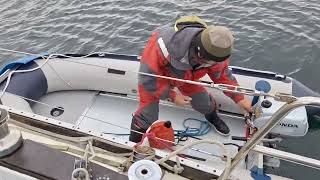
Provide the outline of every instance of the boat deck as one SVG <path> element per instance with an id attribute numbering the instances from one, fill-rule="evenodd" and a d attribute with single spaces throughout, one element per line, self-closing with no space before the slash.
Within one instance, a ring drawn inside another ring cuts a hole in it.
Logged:
<path id="1" fill-rule="evenodd" d="M 59 92 L 51 93 L 43 97 L 39 101 L 58 107 L 62 107 L 65 111 L 59 116 L 55 117 L 50 114 L 52 108 L 38 104 L 32 105 L 32 110 L 37 114 L 74 124 L 81 130 L 89 131 L 93 131 L 101 133 L 106 133 L 128 140 L 129 131 L 132 115 L 138 107 L 138 99 L 135 97 L 130 97 L 105 93 L 100 93 L 93 91 L 65 91 Z M 204 120 L 204 116 L 190 108 L 177 107 L 170 103 L 164 102 L 160 102 L 160 110 L 159 119 L 164 120 L 170 120 L 174 129 L 177 130 L 184 130 L 183 121 L 188 118 L 192 118 Z M 222 114 L 220 113 L 221 118 L 228 124 L 231 130 L 231 135 L 226 137 L 218 134 L 212 127 L 208 134 L 198 137 L 202 139 L 213 139 L 225 143 L 233 143 L 242 146 L 245 142 L 232 140 L 231 137 L 236 136 L 245 137 L 244 125 L 244 121 L 239 117 Z M 209 144 L 195 145 L 193 149 L 187 149 L 182 153 L 192 156 L 200 158 L 198 159 L 201 163 L 217 167 L 222 166 L 226 163 L 216 156 L 222 156 L 222 151 L 218 146 Z M 227 148 L 232 157 L 237 153 L 238 147 L 234 145 L 226 145 Z M 190 137 L 187 141 L 181 142 L 175 147 L 177 148 L 184 144 L 198 140 Z M 199 127 L 199 124 L 192 123 L 188 124 L 191 127 Z M 245 162 L 238 166 L 244 168 Z M 204 152 L 201 152 L 193 150 L 196 148 Z"/>

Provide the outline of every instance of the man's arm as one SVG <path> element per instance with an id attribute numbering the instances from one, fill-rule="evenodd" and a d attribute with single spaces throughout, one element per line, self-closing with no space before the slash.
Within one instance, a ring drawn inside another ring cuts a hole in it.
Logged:
<path id="1" fill-rule="evenodd" d="M 161 53 L 161 51 L 157 43 L 157 41 L 158 33 L 153 33 L 153 34 L 150 39 L 145 48 L 140 61 L 140 67 L 139 72 L 150 73 L 148 74 L 159 75 L 164 75 L 164 69 L 166 65 L 168 62 L 164 58 Z M 143 88 L 144 91 L 151 94 L 157 98 L 164 99 L 171 98 L 169 99 L 174 100 L 176 95 L 175 91 L 171 89 L 170 83 L 169 80 L 152 76 L 144 75 L 139 74 L 138 82 L 139 86 L 139 88 Z"/>
<path id="2" fill-rule="evenodd" d="M 209 75 L 212 80 L 214 83 L 225 84 L 236 86 L 240 86 L 239 85 L 236 79 L 233 75 L 231 71 L 228 67 L 229 65 L 229 60 L 227 60 L 221 65 L 223 66 L 222 69 L 220 76 L 217 78 L 215 74 L 219 74 L 216 72 L 210 72 Z M 234 93 L 230 92 L 224 92 L 224 94 L 228 96 L 243 109 L 247 111 L 248 112 L 252 112 L 251 102 L 246 98 L 245 98 L 243 94 Z"/>
<path id="3" fill-rule="evenodd" d="M 239 86 L 239 85 L 236 79 L 233 75 L 231 71 L 228 67 L 229 63 L 229 60 L 227 60 L 222 63 L 224 64 L 220 64 L 222 67 L 220 72 L 214 71 L 209 72 L 208 74 L 211 79 L 214 83 L 221 84 L 226 84 L 235 86 Z M 224 94 L 231 98 L 235 103 L 237 103 L 245 98 L 244 97 L 242 94 L 240 94 L 230 92 L 224 92 Z M 217 75 L 218 74 L 220 75 Z"/>

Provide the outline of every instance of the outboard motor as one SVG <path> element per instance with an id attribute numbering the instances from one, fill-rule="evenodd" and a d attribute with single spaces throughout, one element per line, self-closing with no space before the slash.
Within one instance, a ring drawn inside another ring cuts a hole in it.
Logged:
<path id="1" fill-rule="evenodd" d="M 278 134 L 284 136 L 304 136 L 308 131 L 309 126 L 308 123 L 308 117 L 306 109 L 304 106 L 303 106 L 292 110 L 288 115 L 279 122 L 270 132 L 276 134 Z M 266 124 L 273 114 L 282 107 L 285 103 L 286 102 L 281 102 L 277 101 L 270 97 L 265 97 L 267 98 L 260 98 L 260 99 L 256 104 L 254 108 L 255 114 L 256 119 L 254 121 L 254 125 L 259 128 Z"/>
<path id="2" fill-rule="evenodd" d="M 292 79 L 292 94 L 297 97 L 311 96 L 314 97 L 320 97 L 320 94 L 312 90 L 300 82 L 294 79 Z M 320 129 L 320 109 L 319 107 L 311 106 L 306 106 L 307 113 L 308 117 L 309 127 L 310 130 L 316 129 Z"/>
<path id="3" fill-rule="evenodd" d="M 289 114 L 280 121 L 271 131 L 272 133 L 284 136 L 297 136 L 295 137 L 304 136 L 308 131 L 309 126 L 308 121 L 308 115 L 310 115 L 307 110 L 306 107 L 302 106 L 292 110 Z M 257 96 L 253 98 L 252 105 L 254 107 L 254 111 L 255 116 L 254 125 L 255 127 L 259 128 L 266 124 L 273 114 L 281 108 L 286 102 L 281 102 L 277 101 L 270 97 L 261 97 Z M 270 92 L 271 88 L 270 84 L 267 81 L 261 80 L 256 83 L 255 88 L 257 90 L 262 91 L 266 93 Z M 293 89 L 295 93 L 298 89 L 299 91 L 304 93 L 311 91 L 310 89 L 304 86 L 300 83 L 299 88 L 295 85 Z M 297 84 L 298 80 L 296 82 L 292 84 Z M 308 94 L 304 94 L 305 97 Z M 293 95 L 297 95 L 296 93 Z"/>

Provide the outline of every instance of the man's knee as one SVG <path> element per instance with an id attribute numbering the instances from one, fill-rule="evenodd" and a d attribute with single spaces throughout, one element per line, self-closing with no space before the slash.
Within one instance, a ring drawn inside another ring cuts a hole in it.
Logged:
<path id="1" fill-rule="evenodd" d="M 198 92 L 200 93 L 196 93 L 191 96 L 192 99 L 191 104 L 194 109 L 199 112 L 203 114 L 208 114 L 215 110 L 215 103 L 213 98 L 206 92 Z"/>

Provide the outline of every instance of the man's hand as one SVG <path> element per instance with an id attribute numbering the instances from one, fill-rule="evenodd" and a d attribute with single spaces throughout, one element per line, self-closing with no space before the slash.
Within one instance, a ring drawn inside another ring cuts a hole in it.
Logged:
<path id="1" fill-rule="evenodd" d="M 191 102 L 192 98 L 187 96 L 181 95 L 176 95 L 175 100 L 174 98 L 174 103 L 178 106 L 182 106 L 191 105 Z"/>
<path id="2" fill-rule="evenodd" d="M 251 103 L 248 99 L 244 99 L 240 101 L 237 103 L 242 109 L 243 109 L 248 112 L 252 112 L 253 110 L 251 104 Z"/>

